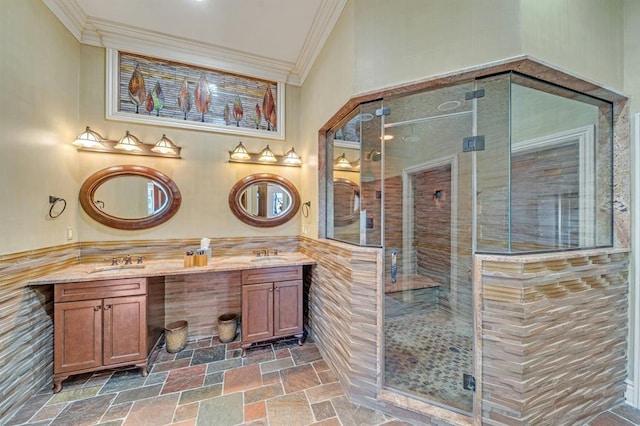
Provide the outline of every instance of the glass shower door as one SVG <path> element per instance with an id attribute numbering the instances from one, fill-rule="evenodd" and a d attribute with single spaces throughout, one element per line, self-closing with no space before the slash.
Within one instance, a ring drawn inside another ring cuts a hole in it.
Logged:
<path id="1" fill-rule="evenodd" d="M 465 138 L 472 136 L 475 124 L 473 90 L 474 83 L 470 83 L 384 101 L 389 113 L 383 117 L 382 147 L 383 179 L 376 181 L 383 206 L 384 287 L 384 388 L 464 413 L 473 412 L 473 375 L 473 312 L 471 274 L 473 246 L 473 179 L 475 152 L 464 152 Z M 467 147 L 474 143 L 467 139 Z"/>
<path id="2" fill-rule="evenodd" d="M 370 190 L 376 186 L 372 183 L 380 180 L 382 171 L 381 166 L 380 116 L 375 113 L 382 105 L 381 100 L 362 104 L 351 112 L 327 133 L 327 157 L 329 162 L 327 166 L 327 214 L 326 233 L 328 238 L 363 246 L 381 246 L 381 208 L 380 197 Z"/>

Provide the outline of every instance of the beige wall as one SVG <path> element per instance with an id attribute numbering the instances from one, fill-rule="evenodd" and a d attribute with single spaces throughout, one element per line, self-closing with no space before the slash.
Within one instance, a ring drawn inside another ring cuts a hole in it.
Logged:
<path id="1" fill-rule="evenodd" d="M 600 0 L 490 0 L 481 2 L 466 0 L 400 0 L 392 2 L 381 0 L 352 0 L 355 6 L 355 66 L 354 93 L 363 93 L 398 84 L 418 80 L 523 54 L 534 57 L 610 87 L 623 89 L 623 30 L 620 24 L 623 18 L 623 0 L 606 1 Z"/>
<path id="2" fill-rule="evenodd" d="M 81 49 L 80 96 L 80 123 L 87 125 L 108 139 L 117 140 L 128 130 L 145 143 L 155 143 L 164 133 L 176 144 L 182 147 L 182 160 L 162 158 L 83 152 L 79 153 L 79 179 L 77 187 L 89 176 L 97 171 L 114 165 L 137 164 L 151 167 L 171 177 L 179 187 L 183 198 L 181 207 L 177 214 L 168 222 L 148 230 L 134 231 L 120 231 L 98 224 L 80 210 L 79 215 L 80 239 L 87 241 L 182 238 L 246 236 L 279 236 L 298 235 L 300 227 L 300 214 L 285 225 L 274 228 L 257 228 L 243 224 L 230 211 L 227 200 L 229 191 L 238 180 L 253 173 L 274 173 L 284 176 L 300 189 L 301 168 L 237 164 L 228 162 L 228 154 L 241 140 L 250 152 L 258 152 L 268 143 L 276 154 L 283 154 L 293 146 L 300 153 L 298 132 L 299 88 L 286 87 L 287 140 L 281 141 L 135 124 L 105 120 L 105 49 L 83 45 Z"/>
<path id="3" fill-rule="evenodd" d="M 2 98 L 0 105 L 0 146 L 2 150 L 0 157 L 0 242 L 0 254 L 67 243 L 66 234 L 67 226 L 76 230 L 77 192 L 77 154 L 68 143 L 78 131 L 78 89 L 80 44 L 39 0 L 7 0 L 2 2 L 0 17 L 0 91 Z M 55 219 L 49 219 L 49 194 L 66 199 L 67 207 L 63 214 Z"/>
<path id="4" fill-rule="evenodd" d="M 73 228 L 74 241 L 86 241 L 243 236 L 299 235 L 300 216 L 277 228 L 263 229 L 247 226 L 233 216 L 227 204 L 228 192 L 236 181 L 247 175 L 260 172 L 281 174 L 300 188 L 301 169 L 227 163 L 228 153 L 241 139 L 251 152 L 260 151 L 268 142 L 276 154 L 283 154 L 292 146 L 301 151 L 299 132 L 300 112 L 300 88 L 288 87 L 286 92 L 287 140 L 281 141 L 131 124 L 105 120 L 105 49 L 81 45 L 39 0 L 7 0 L 3 5 L 0 50 L 2 60 L 0 89 L 4 100 L 0 107 L 0 142 L 5 153 L 0 160 L 0 194 L 4 206 L 0 223 L 2 239 L 1 253 L 10 253 L 67 243 L 67 227 Z M 77 202 L 79 188 L 87 177 L 100 169 L 119 164 L 139 164 L 155 168 L 173 178 L 181 189 L 183 204 L 177 215 L 165 224 L 146 231 L 117 231 L 96 223 L 84 213 Z M 86 124 L 106 138 L 118 139 L 128 130 L 145 142 L 154 143 L 164 133 L 182 148 L 183 160 L 77 152 L 70 143 Z M 48 219 L 48 195 L 63 197 L 67 202 L 66 212 L 56 219 Z"/>
<path id="5" fill-rule="evenodd" d="M 623 86 L 623 26 L 623 0 L 521 0 L 522 44 L 522 52 L 606 86 L 621 90 Z"/>
<path id="6" fill-rule="evenodd" d="M 634 99 L 640 98 L 640 76 L 639 72 L 640 68 L 640 27 L 637 22 L 640 18 L 640 3 L 636 0 L 624 0 L 624 90 L 628 95 Z M 632 114 L 640 111 L 640 102 L 631 102 L 631 112 Z"/>
<path id="7" fill-rule="evenodd" d="M 314 238 L 318 235 L 318 131 L 348 100 L 354 92 L 353 85 L 355 59 L 354 54 L 354 2 L 348 2 L 301 89 L 300 120 L 301 141 L 303 145 L 302 156 L 308 159 L 303 167 L 304 178 L 302 184 L 303 200 L 311 200 L 312 204 L 308 218 L 303 218 L 301 234 Z"/>
<path id="8" fill-rule="evenodd" d="M 364 93 L 386 87 L 439 75 L 518 55 L 521 51 L 519 32 L 520 2 L 511 0 L 486 0 L 481 2 L 468 0 L 352 0 L 355 4 L 355 45 L 356 73 L 354 81 L 354 93 Z"/>

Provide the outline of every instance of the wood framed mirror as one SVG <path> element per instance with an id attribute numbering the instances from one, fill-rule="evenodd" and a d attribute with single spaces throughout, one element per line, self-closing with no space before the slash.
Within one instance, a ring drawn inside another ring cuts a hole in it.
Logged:
<path id="1" fill-rule="evenodd" d="M 264 173 L 250 175 L 237 182 L 230 191 L 228 200 L 230 209 L 237 218 L 247 224 L 258 227 L 274 227 L 285 223 L 295 216 L 300 206 L 300 196 L 294 185 L 284 177 L 273 174 Z"/>
<path id="2" fill-rule="evenodd" d="M 165 222 L 175 215 L 181 204 L 181 194 L 174 181 L 162 173 L 149 167 L 133 165 L 123 165 L 110 167 L 99 171 L 88 177 L 80 189 L 79 200 L 84 211 L 93 219 L 100 223 L 113 228 L 127 230 L 134 230 L 151 228 Z"/>

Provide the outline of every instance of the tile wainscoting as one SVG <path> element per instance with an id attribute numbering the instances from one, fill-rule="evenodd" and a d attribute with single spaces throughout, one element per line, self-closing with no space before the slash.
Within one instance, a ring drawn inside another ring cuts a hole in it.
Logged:
<path id="1" fill-rule="evenodd" d="M 537 424 L 583 424 L 595 415 L 623 403 L 626 387 L 628 315 L 628 250 L 606 249 L 528 256 L 476 256 L 475 286 L 478 316 L 477 338 L 481 339 L 481 367 L 482 416 L 483 424 L 509 424 L 514 425 Z"/>
<path id="2" fill-rule="evenodd" d="M 26 284 L 32 279 L 56 272 L 80 263 L 108 263 L 109 258 L 129 254 L 133 257 L 144 256 L 145 260 L 175 259 L 181 257 L 185 251 L 199 248 L 200 239 L 161 240 L 143 240 L 76 243 L 16 253 L 0 255 L 0 420 L 8 417 L 34 394 L 51 382 L 53 359 L 53 293 L 51 285 L 31 287 Z M 281 252 L 298 252 L 299 237 L 267 237 L 263 238 L 230 238 L 212 239 L 211 244 L 213 256 L 246 255 L 259 249 L 276 248 Z M 208 322 L 202 325 L 199 318 L 194 320 L 198 333 L 211 333 L 216 320 L 215 315 L 210 315 Z M 178 292 L 193 284 L 188 275 L 175 282 L 171 289 Z M 239 297 L 221 308 L 233 308 L 239 301 Z M 185 301 L 189 298 L 189 293 L 184 290 Z M 169 305 L 169 312 L 177 313 Z"/>

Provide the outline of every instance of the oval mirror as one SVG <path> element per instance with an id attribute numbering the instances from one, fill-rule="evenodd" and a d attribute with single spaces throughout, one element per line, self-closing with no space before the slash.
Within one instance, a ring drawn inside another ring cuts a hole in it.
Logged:
<path id="1" fill-rule="evenodd" d="M 181 203 L 181 194 L 176 184 L 169 177 L 154 169 L 142 166 L 125 165 L 116 166 L 101 170 L 87 178 L 80 190 L 80 203 L 85 212 L 96 221 L 113 228 L 130 230 L 151 228 L 168 220 L 176 213 Z"/>
<path id="2" fill-rule="evenodd" d="M 360 208 L 360 190 L 357 184 L 350 180 L 342 178 L 335 178 L 333 182 L 334 214 L 334 226 L 344 226 L 353 223 L 358 220 Z"/>
<path id="3" fill-rule="evenodd" d="M 247 176 L 236 183 L 229 193 L 229 206 L 234 215 L 243 222 L 250 225 L 261 227 L 271 227 L 280 225 L 290 220 L 297 212 L 300 206 L 300 197 L 294 185 L 283 177 L 277 175 L 264 173 Z"/>

